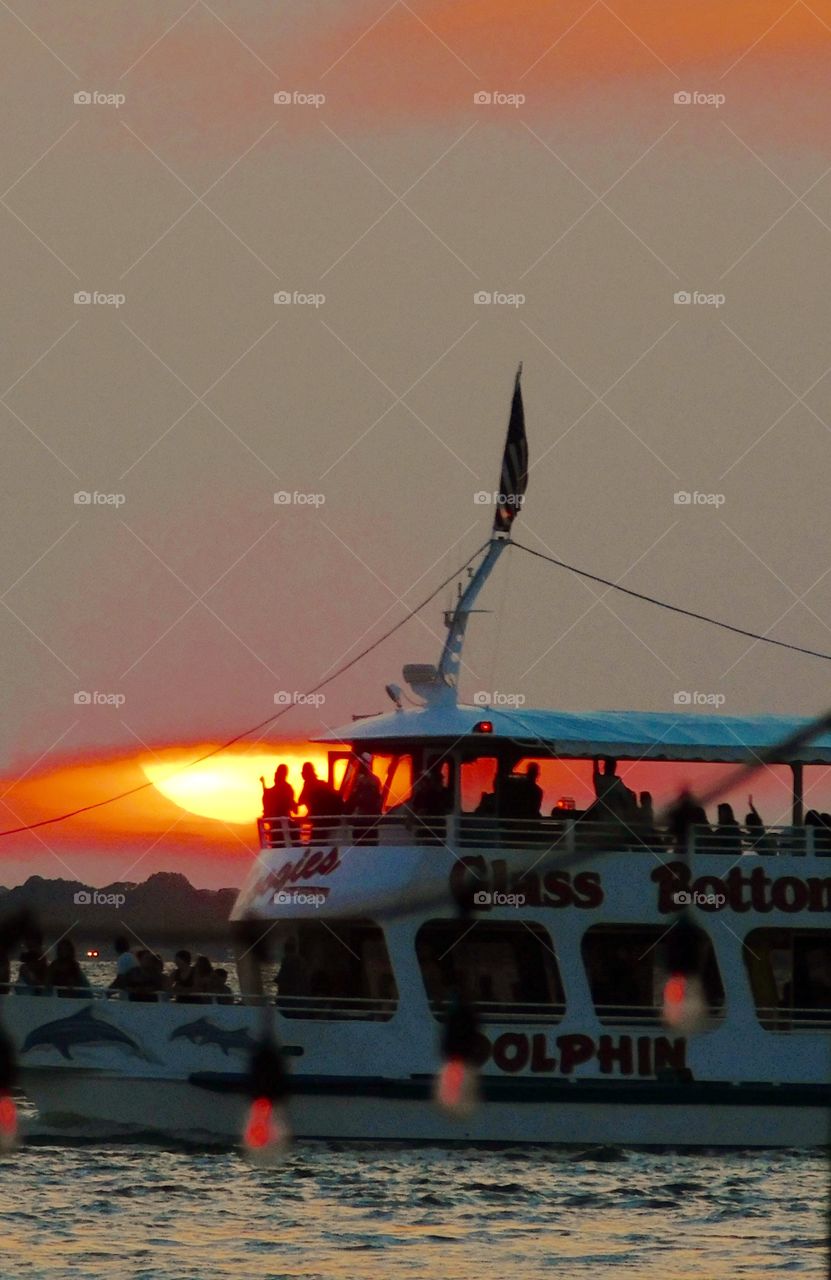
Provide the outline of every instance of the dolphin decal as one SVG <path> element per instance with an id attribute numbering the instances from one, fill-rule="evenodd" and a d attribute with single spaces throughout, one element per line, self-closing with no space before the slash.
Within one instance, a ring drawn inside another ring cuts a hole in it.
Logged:
<path id="1" fill-rule="evenodd" d="M 170 1035 L 169 1040 L 184 1038 L 196 1045 L 216 1044 L 227 1057 L 229 1049 L 237 1049 L 249 1052 L 255 1048 L 255 1042 L 247 1029 L 242 1027 L 230 1030 L 218 1026 L 204 1017 L 176 1028 Z"/>
<path id="2" fill-rule="evenodd" d="M 103 1044 L 119 1045 L 129 1049 L 147 1060 L 148 1056 L 137 1042 L 113 1024 L 96 1018 L 93 1005 L 89 1005 L 72 1015 L 44 1024 L 29 1033 L 22 1047 L 22 1054 L 39 1047 L 54 1047 L 66 1060 L 72 1060 L 73 1056 L 69 1049 L 82 1045 Z"/>

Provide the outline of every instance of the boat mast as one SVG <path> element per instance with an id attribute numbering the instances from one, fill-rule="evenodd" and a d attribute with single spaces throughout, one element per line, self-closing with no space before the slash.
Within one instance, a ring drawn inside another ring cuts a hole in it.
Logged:
<path id="1" fill-rule="evenodd" d="M 510 533 L 492 536 L 485 556 L 465 588 L 460 594 L 453 612 L 447 620 L 448 634 L 442 652 L 438 668 L 439 677 L 443 685 L 452 689 L 455 702 L 458 686 L 458 679 L 467 624 L 475 602 L 503 551 L 510 541 Z"/>
<path id="2" fill-rule="evenodd" d="M 452 613 L 445 616 L 448 633 L 438 665 L 410 664 L 404 667 L 404 677 L 414 690 L 430 704 L 456 704 L 459 673 L 468 618 L 475 610 L 473 606 L 504 549 L 509 545 L 512 524 L 522 505 L 528 480 L 528 460 L 521 386 L 522 363 L 516 374 L 498 492 L 492 534 L 485 556 L 463 590 L 459 589 L 459 596 Z"/>

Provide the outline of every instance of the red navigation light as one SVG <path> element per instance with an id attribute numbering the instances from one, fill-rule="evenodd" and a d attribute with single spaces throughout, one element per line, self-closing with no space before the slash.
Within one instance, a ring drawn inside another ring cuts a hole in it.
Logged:
<path id="1" fill-rule="evenodd" d="M 16 1104 L 10 1094 L 1 1094 L 0 1099 L 0 1154 L 4 1154 L 13 1150 L 17 1144 L 18 1130 L 18 1120 Z"/>
<path id="2" fill-rule="evenodd" d="M 474 726 L 473 731 L 474 732 L 489 734 L 494 732 L 492 721 L 484 720 L 479 722 Z"/>

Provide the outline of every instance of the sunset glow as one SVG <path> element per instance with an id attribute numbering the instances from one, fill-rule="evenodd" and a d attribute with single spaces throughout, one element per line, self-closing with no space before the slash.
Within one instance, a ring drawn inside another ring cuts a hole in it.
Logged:
<path id="1" fill-rule="evenodd" d="M 187 769 L 191 755 L 183 754 L 165 759 L 142 760 L 141 766 L 145 775 L 162 795 L 184 810 L 195 815 L 232 824 L 253 824 L 262 813 L 260 776 L 271 786 L 276 765 L 282 762 L 288 765 L 290 783 L 298 797 L 302 788 L 301 767 L 306 760 L 314 764 L 319 776 L 326 778 L 327 758 L 325 751 L 294 749 L 278 752 L 273 751 L 238 755 L 227 753 Z"/>

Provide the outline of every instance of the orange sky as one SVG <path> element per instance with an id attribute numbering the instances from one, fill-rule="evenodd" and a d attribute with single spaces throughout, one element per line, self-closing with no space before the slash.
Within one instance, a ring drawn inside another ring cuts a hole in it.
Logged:
<path id="1" fill-rule="evenodd" d="M 0 884 L 9 885 L 32 874 L 85 881 L 99 885 L 121 879 L 142 880 L 158 869 L 183 871 L 196 883 L 214 887 L 239 883 L 257 849 L 256 817 L 260 807 L 260 774 L 285 759 L 297 794 L 302 784 L 299 771 L 303 760 L 311 759 L 325 776 L 326 753 L 305 741 L 230 751 L 182 775 L 182 802 L 210 812 L 217 794 L 227 796 L 227 812 L 239 818 L 239 795 L 247 780 L 252 815 L 249 821 L 227 821 L 190 812 L 151 786 L 116 803 L 35 831 L 4 838 L 0 855 Z M 90 804 L 147 782 L 146 766 L 177 767 L 204 754 L 213 744 L 199 743 L 139 754 L 91 755 L 86 761 L 70 760 L 33 772 L 18 782 L 12 777 L 0 778 L 0 819 L 4 829 L 30 823 Z"/>
<path id="2" fill-rule="evenodd" d="M 153 786 L 116 803 L 36 831 L 4 838 L 0 855 L 0 884 L 13 885 L 32 875 L 76 880 L 98 886 L 120 880 L 142 881 L 157 870 L 182 871 L 196 884 L 213 888 L 239 884 L 257 850 L 256 818 L 260 803 L 260 772 L 270 775 L 281 760 L 289 765 L 289 779 L 298 795 L 301 788 L 300 767 L 309 758 L 323 777 L 327 767 L 325 748 L 304 741 L 287 741 L 226 752 L 180 776 L 176 803 Z M 3 828 L 30 822 L 99 801 L 147 781 L 144 765 L 176 767 L 205 753 L 212 744 L 199 743 L 131 755 L 97 755 L 84 762 L 67 760 L 19 780 L 0 778 L 0 822 Z M 657 808 L 669 802 L 685 784 L 709 786 L 724 767 L 622 763 L 619 771 L 633 790 L 651 790 Z M 786 768 L 762 773 L 729 797 L 742 821 L 748 789 L 767 824 L 787 823 L 790 803 L 790 777 Z M 544 763 L 541 779 L 548 809 L 564 794 L 573 797 L 579 809 L 591 801 L 591 763 L 562 761 Z M 826 808 L 831 793 L 825 773 L 817 768 L 806 773 L 806 807 Z M 232 821 L 189 811 L 184 805 L 214 813 L 222 798 Z M 250 796 L 250 818 L 240 811 L 241 797 Z"/>
<path id="3" fill-rule="evenodd" d="M 781 114 L 782 95 L 799 92 L 802 111 L 787 112 L 790 139 L 798 132 L 819 143 L 825 135 L 823 114 L 805 106 L 810 82 L 823 83 L 831 50 L 831 0 L 790 8 L 781 0 L 701 0 L 675 4 L 664 0 L 566 0 L 551 6 L 535 0 L 421 0 L 389 6 L 388 0 L 353 0 L 348 4 L 329 6 L 327 23 L 318 10 L 245 18 L 245 42 L 229 46 L 227 29 L 199 7 L 159 40 L 171 17 L 152 10 L 115 21 L 106 47 L 90 51 L 91 70 L 104 82 L 119 78 L 119 88 L 132 93 L 131 116 L 143 140 L 168 141 L 178 149 L 200 147 L 209 134 L 213 149 L 250 142 L 275 119 L 271 96 L 276 88 L 324 91 L 332 118 L 373 130 L 449 122 L 468 107 L 477 88 L 527 93 L 527 111 L 580 102 L 584 125 L 608 126 L 603 104 L 623 86 L 630 125 L 641 94 L 645 105 L 686 87 L 755 98 L 755 110 L 773 124 Z M 287 136 L 318 128 L 320 113 L 316 109 L 286 111 L 264 145 L 278 147 Z M 79 19 L 68 13 L 62 24 L 67 49 L 74 47 Z M 115 130 L 110 142 L 120 147 L 133 145 L 125 131 Z M 51 35 L 60 44 L 60 29 Z"/>

